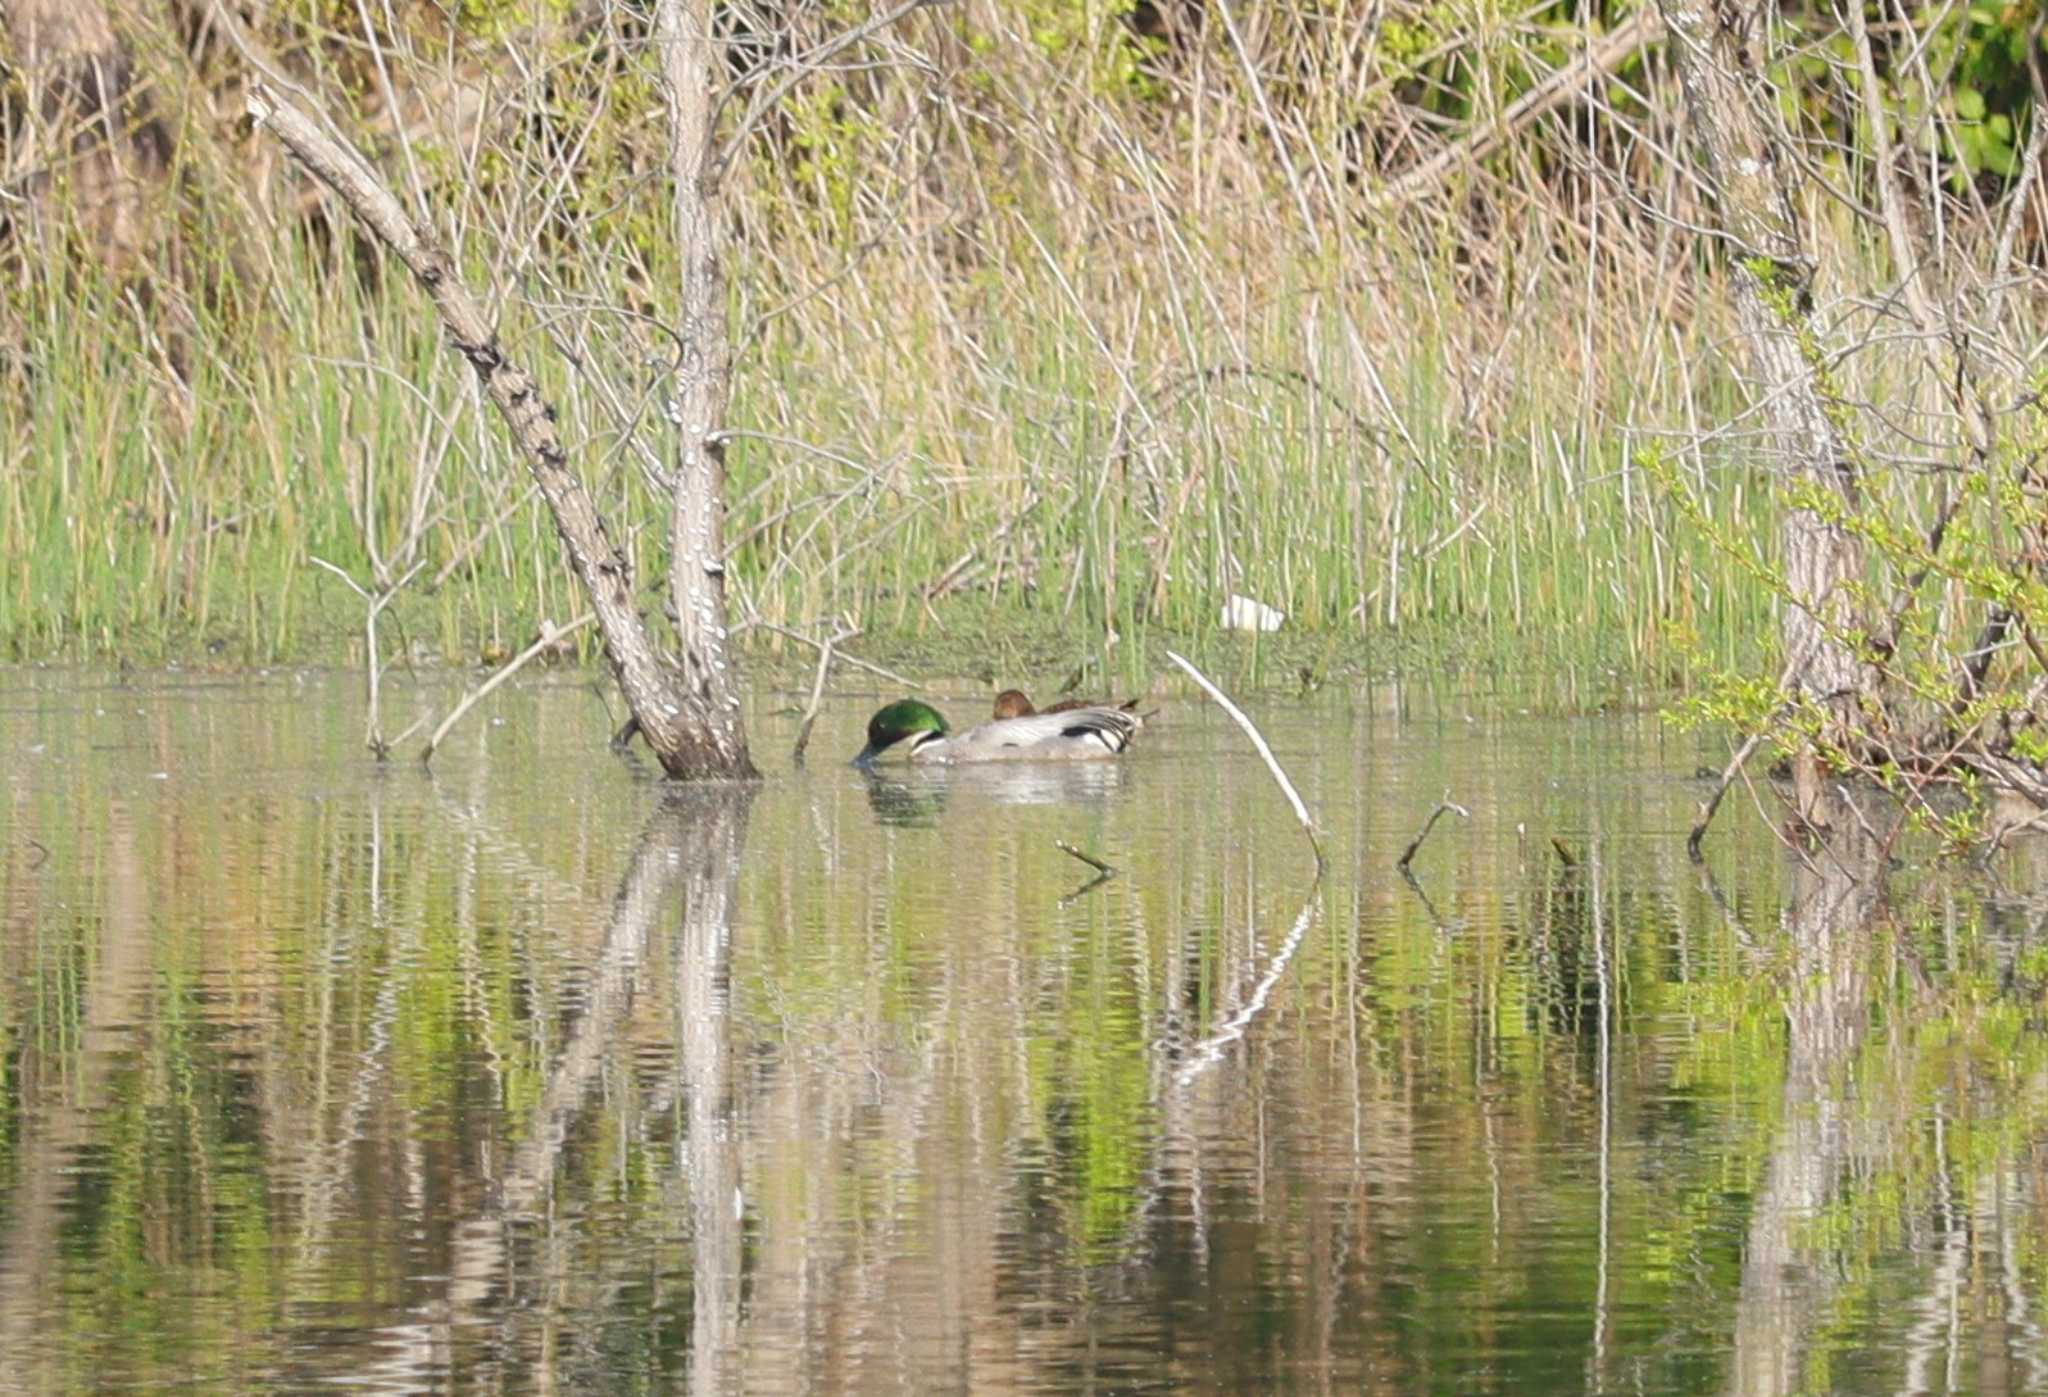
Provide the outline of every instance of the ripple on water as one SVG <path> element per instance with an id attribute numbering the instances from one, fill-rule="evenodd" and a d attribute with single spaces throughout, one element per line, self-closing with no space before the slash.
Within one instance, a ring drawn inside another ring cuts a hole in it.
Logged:
<path id="1" fill-rule="evenodd" d="M 1890 932 L 1846 971 L 1800 962 L 1777 936 L 1786 870 L 1768 830 L 1727 829 L 1714 887 L 1684 860 L 1697 755 L 1634 720 L 1407 721 L 1366 705 L 1254 703 L 1319 820 L 1331 864 L 1318 884 L 1294 819 L 1236 730 L 1204 705 L 1174 700 L 1127 762 L 976 770 L 779 770 L 752 795 L 660 792 L 600 747 L 605 721 L 580 681 L 511 687 L 422 773 L 363 759 L 360 685 L 344 675 L 215 689 L 10 677 L 0 684 L 0 750 L 15 754 L 0 823 L 0 1337 L 27 1391 L 208 1383 L 225 1389 L 879 1391 L 1749 1391 L 1754 1373 L 1825 1372 L 1843 1389 L 2040 1386 L 2032 1237 L 2037 1231 L 2038 919 L 2008 890 L 1981 921 L 1963 894 L 1929 922 L 1896 905 Z M 1787 984 L 1842 1024 L 1870 1020 L 1843 1066 L 1794 1058 Z M 826 707 L 813 751 L 854 751 L 873 695 Z M 390 687 L 387 729 L 442 710 L 454 688 Z M 773 767 L 795 721 L 762 705 L 748 714 L 757 757 Z M 1472 814 L 1438 823 L 1403 881 L 1393 863 L 1446 791 Z"/>

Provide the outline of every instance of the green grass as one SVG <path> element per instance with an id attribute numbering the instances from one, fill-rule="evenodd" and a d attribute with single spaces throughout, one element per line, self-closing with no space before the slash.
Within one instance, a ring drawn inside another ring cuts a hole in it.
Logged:
<path id="1" fill-rule="evenodd" d="M 1213 642 L 1224 597 L 1237 590 L 1281 607 L 1318 645 L 1410 663 L 1541 660 L 1668 680 L 1677 631 L 1730 658 L 1769 632 L 1769 598 L 1678 522 L 1631 455 L 1628 432 L 1586 426 L 1585 388 L 1527 361 L 1481 425 L 1461 420 L 1450 339 L 1380 347 L 1400 428 L 1349 405 L 1347 351 L 1335 334 L 1304 347 L 1286 302 L 1230 326 L 1200 323 L 1198 304 L 1162 316 L 1155 361 L 1229 367 L 1206 378 L 1157 373 L 1136 392 L 1050 280 L 1009 287 L 978 335 L 973 373 L 938 315 L 913 309 L 873 337 L 849 319 L 838 342 L 771 333 L 739 367 L 730 484 L 734 614 L 800 628 L 849 615 L 874 638 L 946 637 L 968 657 L 1004 636 L 1062 635 L 1085 653 L 1113 632 L 1141 652 L 1152 635 Z M 374 588 L 419 567 L 388 615 L 397 644 L 421 660 L 466 662 L 581 608 L 521 463 L 408 284 L 371 294 L 304 247 L 285 247 L 259 315 L 201 317 L 181 346 L 184 392 L 132 307 L 107 284 L 33 285 L 13 297 L 32 359 L 7 433 L 0 544 L 12 582 L 0 591 L 0 642 L 12 658 L 171 659 L 208 652 L 241 662 L 359 658 L 361 602 L 316 557 Z M 661 507 L 588 370 L 573 377 L 526 307 L 512 307 L 506 341 L 545 381 L 583 470 L 650 587 L 665 569 Z M 1707 507 L 1741 517 L 1755 506 L 1740 477 L 1704 473 Z M 1593 422 L 1675 411 L 1674 403 L 1599 403 Z M 630 345 L 612 344 L 611 392 L 632 381 Z M 825 456 L 746 432 L 819 444 Z"/>
<path id="2" fill-rule="evenodd" d="M 732 616 L 808 631 L 850 618 L 874 651 L 946 654 L 967 671 L 1008 650 L 1138 674 L 1166 641 L 1246 658 L 1242 682 L 1390 667 L 1569 671 L 1661 688 L 1683 680 L 1694 657 L 1739 664 L 1767 646 L 1775 628 L 1769 591 L 1689 524 L 1641 466 L 1645 432 L 1728 420 L 1740 410 L 1705 313 L 1678 329 L 1652 312 L 1661 287 L 1621 283 L 1593 304 L 1555 268 L 1510 269 L 1514 284 L 1476 293 L 1455 252 L 1392 232 L 1333 256 L 1274 225 L 1183 227 L 1162 255 L 1135 242 L 1104 254 L 1028 210 L 997 224 L 965 269 L 940 262 L 929 239 L 879 243 L 849 265 L 819 218 L 783 207 L 778 243 L 732 250 L 733 322 L 739 329 L 728 495 Z M 13 658 L 362 662 L 362 601 L 324 562 L 374 591 L 409 577 L 386 615 L 385 645 L 416 662 L 474 663 L 583 610 L 529 476 L 415 287 L 377 255 L 273 224 L 207 226 L 198 212 L 189 242 L 239 248 L 207 277 L 152 282 L 151 302 L 86 266 L 14 281 L 0 295 L 19 338 L 0 438 L 0 653 Z M 465 277 L 499 308 L 503 341 L 559 408 L 565 438 L 657 611 L 666 563 L 665 503 L 649 475 L 671 452 L 659 391 L 667 247 L 546 243 L 514 276 L 483 237 L 463 246 Z M 1713 457 L 1681 463 L 1707 514 L 1736 530 L 1775 535 L 1774 504 L 1747 471 Z M 1219 633 L 1220 607 L 1236 591 L 1288 612 L 1286 636 L 1249 643 Z M 630 229 L 662 195 L 651 182 L 616 217 Z M 747 643 L 774 658 L 787 644 L 764 627 Z M 458 222 L 503 227 L 517 203 Z"/>
<path id="3" fill-rule="evenodd" d="M 1694 182 L 1628 128 L 1566 115 L 1403 211 L 1375 207 L 1339 137 L 1408 128 L 1400 57 L 1321 23 L 1267 34 L 1259 71 L 1135 42 L 1114 14 L 1048 27 L 1013 6 L 967 5 L 890 31 L 939 63 L 809 73 L 740 147 L 722 179 L 735 364 L 727 528 L 731 603 L 754 657 L 806 667 L 810 654 L 768 628 L 861 628 L 860 650 L 968 673 L 1004 664 L 1142 678 L 1168 641 L 1237 665 L 1234 682 L 1289 684 L 1386 669 L 1553 676 L 1563 703 L 1686 684 L 1700 668 L 1752 669 L 1774 649 L 1778 608 L 1767 578 L 1780 501 L 1749 427 L 1719 249 L 1685 231 L 1705 219 Z M 400 580 L 381 643 L 418 662 L 467 663 L 504 652 L 583 607 L 525 471 L 417 292 L 267 140 L 190 95 L 229 89 L 239 63 L 161 30 L 147 55 L 180 163 L 153 192 L 150 265 L 110 272 L 38 213 L 0 245 L 0 657 L 362 663 L 362 601 L 325 563 L 374 590 Z M 275 47 L 327 59 L 315 90 L 444 239 L 555 406 L 571 451 L 658 611 L 667 532 L 657 475 L 673 451 L 661 398 L 677 279 L 655 56 L 632 23 L 451 46 L 438 6 L 387 34 L 399 86 L 489 88 L 467 125 L 414 127 L 407 149 L 354 102 L 377 90 L 354 35 L 279 12 Z M 1809 211 L 1836 403 L 1866 461 L 1868 491 L 1908 534 L 1926 528 L 1936 459 L 1963 466 L 1947 404 L 1941 346 L 1904 346 L 1884 291 L 1901 278 L 1876 227 L 1823 200 Z M 1562 29 L 1522 46 L 1477 45 L 1457 102 L 1475 124 L 1564 54 Z M 2000 222 L 1956 203 L 1940 275 L 1966 286 Z M 1239 591 L 1289 613 L 1280 637 L 1225 636 L 1218 612 Z M 1645 201 L 1636 211 L 1589 206 L 1575 169 L 1590 157 Z M 1806 152 L 1843 189 L 1868 183 L 1853 141 Z M 2040 299 L 2013 292 L 2012 346 L 2039 341 Z M 1986 371 L 1988 400 L 2025 402 L 2031 377 Z M 1969 608 L 1945 603 L 1939 623 L 1968 639 Z M 1294 136 L 1275 163 L 1272 101 Z"/>

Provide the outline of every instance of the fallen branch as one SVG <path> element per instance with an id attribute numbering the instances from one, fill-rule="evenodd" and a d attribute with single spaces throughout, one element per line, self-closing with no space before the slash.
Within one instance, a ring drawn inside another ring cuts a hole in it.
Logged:
<path id="1" fill-rule="evenodd" d="M 1324 870 L 1326 863 L 1313 821 L 1302 799 L 1257 727 L 1242 710 L 1190 662 L 1170 649 L 1166 655 L 1178 665 L 1215 701 L 1228 713 L 1247 734 L 1290 803 L 1312 847 L 1319 877 Z"/>
<path id="2" fill-rule="evenodd" d="M 1408 868 L 1413 857 L 1429 834 L 1437 820 L 1446 812 L 1454 813 L 1462 818 L 1470 819 L 1469 809 L 1450 801 L 1447 792 L 1445 797 L 1430 814 L 1417 834 L 1406 847 L 1397 862 L 1397 867 L 1405 872 Z"/>
<path id="3" fill-rule="evenodd" d="M 464 697 L 436 728 L 421 751 L 419 759 L 423 766 L 430 765 L 434 754 L 448 733 L 467 712 L 537 656 L 594 620 L 595 612 L 587 612 L 565 626 L 555 627 L 543 621 L 542 634 L 532 644 L 497 670 L 483 683 Z"/>
<path id="4" fill-rule="evenodd" d="M 1574 90 L 1589 84 L 1596 75 L 1609 75 L 1662 32 L 1662 17 L 1657 9 L 1648 5 L 1508 106 L 1496 120 L 1395 177 L 1371 202 L 1381 208 L 1409 203 L 1431 190 L 1456 164 L 1484 161 L 1543 115 L 1572 99 Z"/>

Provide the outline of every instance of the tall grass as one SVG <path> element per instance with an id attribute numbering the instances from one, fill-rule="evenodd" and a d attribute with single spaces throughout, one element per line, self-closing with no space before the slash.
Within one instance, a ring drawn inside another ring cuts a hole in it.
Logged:
<path id="1" fill-rule="evenodd" d="M 1568 663 L 1668 683 L 1698 649 L 1733 662 L 1769 640 L 1770 592 L 1685 519 L 1641 465 L 1646 444 L 1680 460 L 1703 511 L 1731 531 L 1774 531 L 1776 502 L 1755 465 L 1733 450 L 1667 448 L 1665 434 L 1735 419 L 1744 399 L 1722 354 L 1715 269 L 1666 223 L 1621 224 L 1515 158 L 1516 190 L 1454 186 L 1429 211 L 1367 216 L 1300 115 L 1299 143 L 1277 160 L 1260 117 L 1260 75 L 1220 50 L 1186 60 L 1207 65 L 1201 116 L 1015 32 L 1029 18 L 984 4 L 899 35 L 928 65 L 803 82 L 730 174 L 732 320 L 738 336 L 728 498 L 732 611 L 763 640 L 850 616 L 872 644 L 939 637 L 957 659 L 994 663 L 1026 636 L 1078 657 L 1115 642 L 1134 670 L 1158 638 L 1211 642 L 1233 592 L 1282 608 L 1296 650 L 1347 663 Z M 581 608 L 541 506 L 414 289 L 325 219 L 270 214 L 293 187 L 281 171 L 259 201 L 244 187 L 189 197 L 169 238 L 225 249 L 211 278 L 160 279 L 47 259 L 5 289 L 17 353 L 0 440 L 0 643 L 12 657 L 355 658 L 361 603 L 316 557 L 375 591 L 411 574 L 388 615 L 408 654 L 455 663 L 516 643 Z M 509 349 L 537 373 L 655 608 L 666 561 L 659 474 L 671 448 L 659 390 L 670 342 L 658 324 L 677 276 L 659 180 L 615 177 L 647 166 L 644 54 L 563 40 L 544 75 L 513 75 L 473 129 L 382 132 L 386 168 L 434 171 L 428 209 L 474 283 L 492 287 Z M 1854 287 L 1879 255 L 1851 228 L 1830 249 L 1842 285 Z M 401 33 L 384 35 L 401 76 L 447 62 Z M 1858 360 L 1852 393 L 1884 395 L 1883 364 Z M 1653 194 L 1684 215 L 1687 186 L 1668 171 Z M 1000 39 L 976 61 L 955 51 L 961 32 Z M 482 143 L 495 174 L 445 158 Z"/>
<path id="2" fill-rule="evenodd" d="M 1403 346 L 1395 406 L 1414 442 L 1396 446 L 1328 392 L 1347 377 L 1338 346 L 1300 346 L 1284 311 L 1173 345 L 1175 363 L 1284 365 L 1291 378 L 1234 373 L 1165 389 L 1138 422 L 1088 328 L 1045 285 L 1016 287 L 978 342 L 986 366 L 964 384 L 950 380 L 945 326 L 914 310 L 869 345 L 856 323 L 824 344 L 794 333 L 767 341 L 740 372 L 731 460 L 734 614 L 795 628 L 847 613 L 875 636 L 972 625 L 1068 631 L 1090 645 L 1105 633 L 1207 636 L 1233 591 L 1282 607 L 1295 627 L 1367 640 L 1402 636 L 1446 654 L 1563 656 L 1651 675 L 1668 662 L 1672 624 L 1732 648 L 1765 628 L 1768 601 L 1699 539 L 1689 538 L 1631 457 L 1627 432 L 1583 425 L 1579 404 L 1530 366 L 1494 425 L 1476 431 L 1458 421 L 1457 387 L 1435 365 L 1455 349 L 1420 338 Z M 372 296 L 289 245 L 271 295 L 284 323 L 265 353 L 238 354 L 216 342 L 191 358 L 188 392 L 171 388 L 117 289 L 97 284 L 80 302 L 35 295 L 20 307 L 35 356 L 0 487 L 0 549 L 16 582 L 0 591 L 0 632 L 11 655 L 164 658 L 208 649 L 253 662 L 346 654 L 358 634 L 359 601 L 310 561 L 323 558 L 374 589 L 425 562 L 390 614 L 420 658 L 460 661 L 576 611 L 575 589 L 523 471 L 407 287 Z M 648 580 L 665 569 L 661 504 L 588 388 L 530 332 L 512 336 L 563 408 L 582 463 Z M 1741 479 L 1707 476 L 1711 505 L 1737 515 L 1751 506 Z M 832 454 L 785 447 L 799 437 Z"/>

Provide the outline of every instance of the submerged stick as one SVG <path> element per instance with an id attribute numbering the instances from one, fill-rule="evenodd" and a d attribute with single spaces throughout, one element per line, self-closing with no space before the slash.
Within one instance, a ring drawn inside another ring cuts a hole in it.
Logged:
<path id="1" fill-rule="evenodd" d="M 1215 701 L 1233 718 L 1249 737 L 1288 800 L 1311 845 L 1319 877 L 1326 864 L 1313 821 L 1301 797 L 1257 727 L 1239 707 L 1189 661 L 1169 649 L 1166 656 L 1178 665 Z"/>
<path id="2" fill-rule="evenodd" d="M 1055 847 L 1093 868 L 1105 877 L 1114 876 L 1117 871 L 1113 866 L 1078 848 L 1062 840 L 1054 840 Z"/>
<path id="3" fill-rule="evenodd" d="M 839 630 L 819 644 L 819 655 L 810 696 L 792 749 L 792 759 L 795 766 L 802 768 L 810 735 L 822 701 L 823 692 L 838 643 L 859 636 L 860 630 L 849 627 Z"/>
<path id="4" fill-rule="evenodd" d="M 1450 812 L 1467 819 L 1471 818 L 1469 809 L 1449 800 L 1447 792 L 1445 797 L 1430 814 L 1417 834 L 1409 843 L 1397 862 L 1397 868 L 1406 871 L 1413 857 L 1427 837 L 1442 814 Z"/>
<path id="5" fill-rule="evenodd" d="M 528 647 L 501 667 L 479 686 L 464 697 L 436 728 L 421 751 L 419 759 L 423 766 L 430 765 L 433 755 L 454 725 L 478 703 L 538 655 L 596 619 L 595 612 L 586 612 L 571 622 L 558 628 L 544 621 L 542 634 Z"/>

